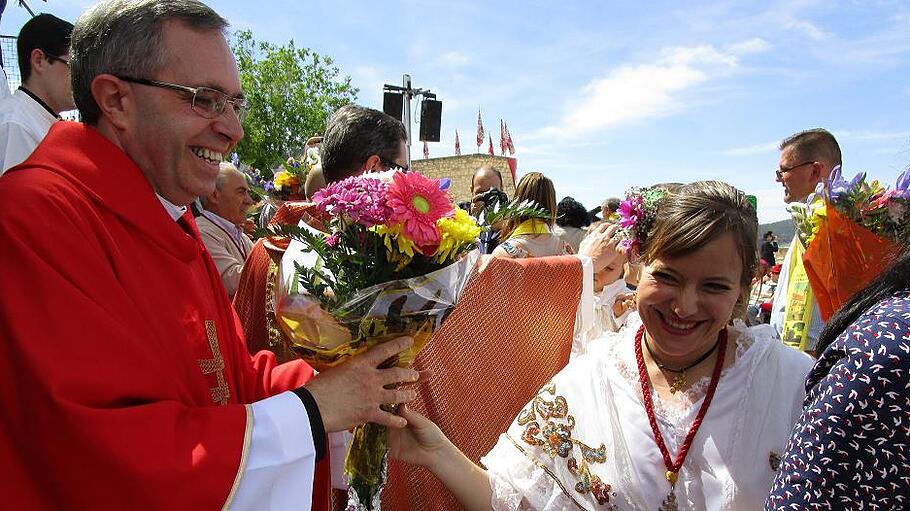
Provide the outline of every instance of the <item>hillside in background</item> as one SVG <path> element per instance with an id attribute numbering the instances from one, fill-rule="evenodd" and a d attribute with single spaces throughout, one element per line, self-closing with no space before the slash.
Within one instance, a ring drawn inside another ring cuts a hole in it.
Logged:
<path id="1" fill-rule="evenodd" d="M 774 232 L 777 236 L 779 245 L 782 246 L 789 245 L 795 234 L 795 227 L 793 221 L 789 219 L 767 224 L 760 224 L 759 229 L 759 243 L 761 243 L 763 234 L 769 230 Z"/>

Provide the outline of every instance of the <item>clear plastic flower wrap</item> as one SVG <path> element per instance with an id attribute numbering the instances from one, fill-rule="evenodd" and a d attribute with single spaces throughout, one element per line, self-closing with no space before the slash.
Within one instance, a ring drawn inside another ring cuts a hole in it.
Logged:
<path id="1" fill-rule="evenodd" d="M 308 225 L 283 231 L 297 240 L 287 250 L 295 258 L 290 278 L 282 277 L 275 308 L 277 322 L 295 352 L 319 371 L 324 371 L 376 345 L 405 335 L 414 338 L 413 347 L 383 365 L 409 366 L 455 306 L 477 262 L 476 242 L 482 230 L 496 221 L 514 216 L 540 217 L 547 214 L 526 203 L 508 204 L 486 216 L 483 227 L 465 211 L 454 206 L 448 192 L 449 181 L 432 179 L 416 172 L 393 171 L 356 176 L 329 185 L 314 195 L 315 220 Z M 385 479 L 386 429 L 373 423 L 357 427 L 345 463 L 345 473 L 351 489 L 348 510 L 378 509 L 379 495 Z"/>

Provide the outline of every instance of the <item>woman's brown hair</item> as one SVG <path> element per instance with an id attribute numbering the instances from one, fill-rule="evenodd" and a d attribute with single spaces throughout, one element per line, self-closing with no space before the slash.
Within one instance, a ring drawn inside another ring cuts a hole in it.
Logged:
<path id="1" fill-rule="evenodd" d="M 674 186 L 659 202 L 655 221 L 642 245 L 642 260 L 648 263 L 661 256 L 678 257 L 696 251 L 729 231 L 733 235 L 739 248 L 742 264 L 741 280 L 742 292 L 733 314 L 741 317 L 745 311 L 758 258 L 757 251 L 758 225 L 756 211 L 743 192 L 728 184 L 718 181 L 700 181 L 680 186 Z"/>
<path id="2" fill-rule="evenodd" d="M 549 218 L 543 219 L 551 228 L 555 222 L 556 212 L 557 206 L 555 188 L 551 180 L 539 172 L 532 172 L 523 176 L 516 187 L 515 198 L 522 201 L 532 201 L 538 207 L 550 213 Z M 518 217 L 508 221 L 505 226 L 502 232 L 506 237 L 520 224 L 531 217 Z"/>

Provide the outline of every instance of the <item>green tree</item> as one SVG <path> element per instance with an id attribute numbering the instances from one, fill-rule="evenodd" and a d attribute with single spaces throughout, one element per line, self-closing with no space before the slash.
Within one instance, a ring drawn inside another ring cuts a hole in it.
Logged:
<path id="1" fill-rule="evenodd" d="M 307 48 L 297 48 L 292 40 L 284 47 L 265 42 L 256 42 L 250 30 L 235 32 L 232 48 L 237 60 L 242 87 L 251 111 L 243 124 L 245 135 L 236 150 L 241 160 L 267 174 L 278 164 L 291 156 L 300 156 L 305 140 L 314 135 L 324 133 L 328 116 L 339 107 L 355 101 L 358 90 L 352 86 L 350 76 L 341 74 L 331 57 L 321 55 Z"/>

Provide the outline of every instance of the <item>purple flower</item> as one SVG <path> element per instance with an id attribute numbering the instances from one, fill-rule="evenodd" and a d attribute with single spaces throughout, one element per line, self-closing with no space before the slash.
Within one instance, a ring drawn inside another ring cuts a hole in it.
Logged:
<path id="1" fill-rule="evenodd" d="M 387 222 L 393 212 L 387 203 L 387 196 L 389 185 L 379 180 L 364 176 L 354 176 L 344 180 L 330 184 L 315 194 L 313 200 L 318 210 L 334 217 L 347 217 L 351 220 L 366 227 L 370 227 Z"/>
<path id="2" fill-rule="evenodd" d="M 899 176 L 896 182 L 895 189 L 895 197 L 906 199 L 910 199 L 910 167 Z"/>
<path id="3" fill-rule="evenodd" d="M 442 190 L 448 190 L 451 185 L 451 180 L 448 178 L 441 178 L 439 181 L 439 189 Z"/>
<path id="4" fill-rule="evenodd" d="M 621 202 L 617 211 L 617 212 L 620 217 L 620 226 L 626 229 L 634 228 L 644 215 L 642 199 L 640 195 L 634 195 Z"/>
<path id="5" fill-rule="evenodd" d="M 231 158 L 231 162 L 234 166 L 238 166 L 240 162 L 240 160 L 239 155 L 235 152 L 233 152 Z"/>
<path id="6" fill-rule="evenodd" d="M 337 246 L 340 240 L 340 233 L 338 232 L 334 232 L 334 233 L 327 237 L 325 241 L 328 246 L 333 247 L 333 248 Z"/>
<path id="7" fill-rule="evenodd" d="M 639 248 L 637 240 L 634 240 L 626 237 L 620 241 L 618 246 L 629 259 L 633 259 L 638 252 Z"/>
<path id="8" fill-rule="evenodd" d="M 266 181 L 263 186 L 263 187 L 265 191 L 270 193 L 275 192 L 275 190 L 274 185 L 272 181 Z"/>

